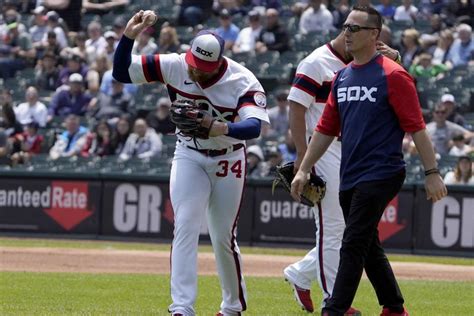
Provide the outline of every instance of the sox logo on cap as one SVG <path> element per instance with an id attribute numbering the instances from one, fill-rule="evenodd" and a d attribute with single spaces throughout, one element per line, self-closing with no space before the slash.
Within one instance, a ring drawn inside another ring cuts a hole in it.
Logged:
<path id="1" fill-rule="evenodd" d="M 210 31 L 205 30 L 198 33 L 192 42 L 191 47 L 187 52 L 185 59 L 188 65 L 201 71 L 206 72 L 212 72 L 218 67 L 223 54 L 225 41 L 218 35 Z"/>

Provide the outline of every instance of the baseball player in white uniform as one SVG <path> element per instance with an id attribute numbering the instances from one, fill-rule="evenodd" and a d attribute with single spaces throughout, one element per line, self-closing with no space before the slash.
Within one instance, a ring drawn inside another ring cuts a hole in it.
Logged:
<path id="1" fill-rule="evenodd" d="M 341 143 L 335 140 L 314 167 L 317 175 L 321 176 L 326 182 L 327 190 L 324 199 L 314 208 L 316 227 L 316 246 L 301 260 L 284 268 L 285 279 L 291 284 L 297 302 L 306 311 L 313 312 L 314 308 L 310 293 L 311 283 L 316 279 L 323 293 L 322 307 L 326 306 L 324 301 L 331 296 L 339 264 L 339 255 L 345 224 L 342 211 L 339 202 L 339 175 L 341 156 Z M 343 33 L 329 43 L 318 48 L 299 63 L 288 98 L 290 105 L 290 127 L 297 150 L 297 158 L 295 162 L 295 172 L 299 167 L 306 151 L 307 146 L 319 119 L 323 113 L 330 90 L 332 80 L 336 73 L 352 60 L 351 56 L 346 53 Z M 380 52 L 395 59 L 399 56 L 398 52 L 379 41 L 378 48 Z M 345 315 L 361 315 L 360 311 L 351 307 Z M 305 119 L 306 125 L 300 123 Z"/>
<path id="2" fill-rule="evenodd" d="M 284 275 L 287 281 L 292 285 L 297 301 L 303 309 L 313 312 L 314 308 L 310 295 L 311 282 L 317 279 L 323 294 L 323 303 L 331 294 L 337 272 L 339 261 L 339 253 L 345 224 L 338 197 L 339 187 L 339 174 L 341 151 L 340 141 L 332 143 L 327 151 L 321 158 L 315 166 L 316 173 L 326 181 L 327 189 L 325 197 L 314 209 L 316 226 L 316 246 L 301 260 L 285 268 Z M 324 109 L 334 75 L 347 64 L 349 58 L 344 56 L 344 48 L 342 54 L 334 49 L 344 45 L 344 38 L 340 36 L 333 41 L 318 48 L 300 62 L 288 98 L 290 102 L 290 127 L 297 149 L 297 159 L 295 163 L 295 168 L 299 167 L 314 129 Z M 306 125 L 300 123 L 305 119 Z"/>
<path id="3" fill-rule="evenodd" d="M 179 135 L 172 165 L 170 181 L 170 192 L 175 224 L 171 255 L 171 292 L 172 302 L 168 311 L 174 315 L 195 315 L 194 305 L 197 293 L 197 254 L 201 220 L 207 215 L 209 233 L 214 250 L 223 298 L 218 315 L 238 315 L 246 309 L 246 288 L 242 273 L 240 252 L 236 240 L 236 229 L 246 172 L 245 140 L 258 137 L 262 121 L 270 122 L 266 111 L 266 97 L 262 86 L 251 72 L 239 64 L 223 56 L 224 40 L 212 32 L 203 31 L 196 35 L 188 52 L 184 54 L 166 54 L 131 56 L 133 41 L 142 30 L 155 22 L 156 16 L 150 11 L 139 11 L 128 23 L 115 54 L 113 76 L 118 80 L 124 82 L 143 83 L 157 81 L 165 84 L 172 101 L 184 99 L 191 100 L 210 113 L 216 120 L 210 131 L 209 139 L 199 139 L 195 142 L 188 137 Z"/>

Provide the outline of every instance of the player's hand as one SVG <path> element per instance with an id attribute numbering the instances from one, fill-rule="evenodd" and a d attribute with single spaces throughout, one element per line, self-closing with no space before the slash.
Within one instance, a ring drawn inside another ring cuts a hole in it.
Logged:
<path id="1" fill-rule="evenodd" d="M 133 16 L 128 22 L 126 27 L 124 31 L 124 35 L 131 39 L 135 39 L 143 30 L 155 24 L 158 18 L 154 11 L 148 10 L 145 11 L 141 10 Z"/>
<path id="2" fill-rule="evenodd" d="M 390 47 L 383 42 L 381 41 L 377 41 L 376 45 L 377 51 L 384 55 L 385 56 L 393 60 L 396 60 L 398 56 L 398 51 Z"/>
<path id="3" fill-rule="evenodd" d="M 225 135 L 228 133 L 228 127 L 226 123 L 215 120 L 212 125 L 209 132 L 209 137 L 215 137 Z"/>
<path id="4" fill-rule="evenodd" d="M 427 196 L 427 200 L 431 199 L 433 203 L 439 200 L 440 200 L 447 195 L 447 189 L 441 177 L 438 173 L 434 173 L 426 176 L 425 181 L 425 188 Z"/>
<path id="5" fill-rule="evenodd" d="M 303 191 L 304 186 L 308 180 L 308 177 L 309 173 L 299 170 L 296 174 L 291 184 L 291 195 L 296 201 L 301 202 L 301 195 Z"/>

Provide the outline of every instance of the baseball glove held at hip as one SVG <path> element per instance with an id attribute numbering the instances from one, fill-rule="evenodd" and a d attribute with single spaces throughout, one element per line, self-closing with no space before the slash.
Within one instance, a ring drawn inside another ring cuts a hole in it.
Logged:
<path id="1" fill-rule="evenodd" d="M 301 203 L 308 206 L 312 207 L 321 201 L 324 197 L 326 190 L 326 184 L 322 178 L 312 173 L 311 172 L 308 182 L 304 185 L 303 191 L 301 195 Z M 276 171 L 276 177 L 273 182 L 272 191 L 273 192 L 276 186 L 281 183 L 286 191 L 290 193 L 291 191 L 291 182 L 293 181 L 294 175 L 293 171 L 294 169 L 294 162 L 290 162 L 278 167 Z"/>
<path id="2" fill-rule="evenodd" d="M 177 100 L 172 103 L 170 110 L 170 118 L 179 130 L 178 134 L 194 138 L 209 139 L 209 133 L 215 120 L 209 113 L 199 108 L 193 101 L 187 100 Z"/>

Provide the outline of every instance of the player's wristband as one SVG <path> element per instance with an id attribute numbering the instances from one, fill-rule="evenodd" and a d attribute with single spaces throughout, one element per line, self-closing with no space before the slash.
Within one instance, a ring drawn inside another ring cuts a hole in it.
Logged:
<path id="1" fill-rule="evenodd" d="M 430 169 L 425 171 L 425 176 L 427 176 L 431 174 L 440 174 L 440 173 L 439 169 L 435 168 Z"/>

